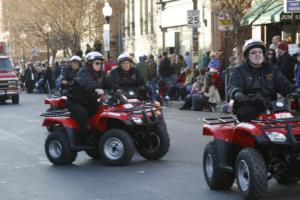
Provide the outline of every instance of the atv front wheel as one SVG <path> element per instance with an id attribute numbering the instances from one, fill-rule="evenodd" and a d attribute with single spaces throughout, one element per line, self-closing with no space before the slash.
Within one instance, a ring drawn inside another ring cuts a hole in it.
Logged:
<path id="1" fill-rule="evenodd" d="M 136 146 L 137 151 L 141 154 L 140 155 L 149 160 L 157 160 L 161 158 L 168 152 L 170 144 L 170 140 L 165 125 L 163 122 L 159 123 L 153 133 L 152 131 L 151 134 L 145 137 L 142 142 L 138 143 Z"/>
<path id="2" fill-rule="evenodd" d="M 233 173 L 223 171 L 220 167 L 219 161 L 217 153 L 217 148 L 216 143 L 217 142 L 213 141 L 207 144 L 204 151 L 203 158 L 203 167 L 205 179 L 208 186 L 213 190 L 226 190 L 232 187 L 234 181 L 234 177 Z"/>
<path id="3" fill-rule="evenodd" d="M 261 154 L 256 150 L 252 148 L 245 148 L 239 153 L 236 161 L 236 165 L 235 169 L 237 182 L 238 187 L 240 192 L 245 199 L 262 199 L 266 196 L 268 188 L 268 184 L 267 171 L 266 167 L 265 162 Z"/>
<path id="4" fill-rule="evenodd" d="M 128 162 L 132 159 L 134 151 L 134 144 L 132 139 L 130 135 L 126 132 L 122 130 L 118 129 L 112 129 L 108 131 L 100 138 L 99 147 L 100 156 L 103 160 L 105 164 L 115 166 L 120 166 L 128 164 Z"/>
<path id="5" fill-rule="evenodd" d="M 50 162 L 51 162 L 55 165 L 67 165 L 72 164 L 75 160 L 77 156 L 77 152 L 76 151 L 72 151 L 70 148 L 69 142 L 64 132 L 55 132 L 50 134 L 49 134 L 46 140 L 45 145 L 45 151 L 48 158 Z"/>

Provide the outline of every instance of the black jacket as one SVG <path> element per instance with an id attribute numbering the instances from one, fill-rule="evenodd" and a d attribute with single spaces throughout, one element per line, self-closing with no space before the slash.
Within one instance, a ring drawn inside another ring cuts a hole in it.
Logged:
<path id="1" fill-rule="evenodd" d="M 73 81 L 75 78 L 79 70 L 80 69 L 76 70 L 73 70 L 71 66 L 70 66 L 66 68 L 65 68 L 62 73 L 62 80 L 66 80 L 67 81 L 67 85 L 63 85 L 62 83 L 62 87 L 65 88 L 69 87 L 73 82 Z"/>
<path id="2" fill-rule="evenodd" d="M 159 67 L 159 75 L 163 77 L 170 77 L 172 73 L 171 61 L 167 58 L 165 58 L 160 62 Z"/>
<path id="3" fill-rule="evenodd" d="M 294 91 L 296 87 L 290 83 L 284 75 L 276 68 L 272 64 L 268 63 L 263 63 L 263 67 L 259 68 L 252 68 L 249 64 L 245 62 L 238 67 L 234 69 L 234 71 L 230 80 L 228 91 L 231 99 L 234 99 L 235 92 L 241 92 L 246 95 L 249 94 L 260 94 L 265 99 L 269 101 L 273 101 L 277 99 L 277 92 L 284 96 Z"/>
<path id="4" fill-rule="evenodd" d="M 67 92 L 67 96 L 69 101 L 72 102 L 76 102 L 85 105 L 93 105 L 97 104 L 98 95 L 95 93 L 95 89 L 106 89 L 106 80 L 104 72 L 100 72 L 93 75 L 91 71 L 90 71 L 88 67 L 84 66 L 79 71 L 71 86 L 70 87 Z"/>
<path id="5" fill-rule="evenodd" d="M 295 63 L 293 58 L 290 54 L 286 52 L 278 58 L 277 63 L 278 64 L 276 64 L 278 68 L 282 73 L 282 74 L 286 76 L 287 80 L 288 79 L 291 83 L 295 75 L 294 72 Z"/>
<path id="6" fill-rule="evenodd" d="M 111 71 L 111 72 L 108 79 L 109 85 L 110 88 L 116 90 L 116 89 L 127 88 L 137 88 L 142 87 L 145 85 L 145 81 L 143 77 L 139 71 L 135 68 L 132 67 L 128 72 L 126 72 L 119 66 Z"/>

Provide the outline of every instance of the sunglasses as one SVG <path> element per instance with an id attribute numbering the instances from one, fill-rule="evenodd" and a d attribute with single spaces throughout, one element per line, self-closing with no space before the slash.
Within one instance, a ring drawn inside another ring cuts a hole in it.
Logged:
<path id="1" fill-rule="evenodd" d="M 101 65 L 103 63 L 100 62 L 96 62 L 93 64 L 97 65 Z"/>
<path id="2" fill-rule="evenodd" d="M 274 53 L 267 53 L 267 55 L 274 55 Z"/>

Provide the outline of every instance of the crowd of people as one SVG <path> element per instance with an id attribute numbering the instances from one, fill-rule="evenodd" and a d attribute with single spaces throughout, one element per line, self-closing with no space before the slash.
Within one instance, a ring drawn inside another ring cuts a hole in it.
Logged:
<path id="1" fill-rule="evenodd" d="M 122 87 L 126 88 L 131 87 L 138 87 L 142 94 L 141 98 L 145 99 L 158 100 L 162 102 L 170 100 L 174 100 L 183 101 L 180 110 L 212 111 L 216 110 L 217 105 L 225 104 L 225 108 L 230 98 L 230 94 L 227 92 L 233 72 L 238 66 L 238 57 L 234 55 L 227 60 L 224 56 L 223 50 L 218 50 L 217 52 L 207 51 L 203 58 L 203 66 L 195 65 L 189 52 L 187 52 L 183 55 L 178 54 L 169 55 L 166 51 L 156 59 L 153 55 L 141 55 L 137 61 L 133 54 L 121 54 L 116 62 L 111 58 L 101 60 L 101 70 L 108 81 L 110 88 L 115 89 Z M 50 67 L 47 62 L 28 63 L 25 71 L 22 75 L 22 81 L 29 93 L 35 92 L 58 93 L 65 95 L 79 71 L 87 60 L 78 55 L 75 55 L 68 61 L 55 62 L 54 67 Z M 274 36 L 271 45 L 264 52 L 264 62 L 274 65 L 291 83 L 300 86 L 300 52 L 290 56 L 288 49 L 288 43 L 284 41 L 278 36 Z M 129 58 L 125 72 L 130 70 L 130 73 L 124 73 L 124 69 L 120 65 L 120 60 Z M 92 52 L 97 52 L 87 45 L 86 56 Z"/>

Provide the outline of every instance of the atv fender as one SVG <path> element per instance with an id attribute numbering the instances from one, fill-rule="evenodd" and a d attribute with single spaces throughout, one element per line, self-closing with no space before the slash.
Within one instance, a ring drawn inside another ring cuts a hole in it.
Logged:
<path id="1" fill-rule="evenodd" d="M 109 112 L 105 112 L 101 114 L 100 117 L 95 118 L 90 120 L 95 120 L 94 123 L 89 123 L 95 125 L 95 129 L 100 131 L 102 132 L 106 132 L 109 128 L 110 123 L 113 122 L 117 122 L 127 127 L 131 126 L 133 124 L 128 116 L 129 115 L 125 115 L 121 113 Z"/>
<path id="2" fill-rule="evenodd" d="M 235 127 L 233 134 L 233 140 L 232 138 L 233 143 L 241 147 L 255 147 L 256 143 L 256 137 L 259 137 L 262 133 L 260 129 L 256 126 L 250 123 L 242 122 Z"/>
<path id="3" fill-rule="evenodd" d="M 75 120 L 71 118 L 55 117 L 48 117 L 44 119 L 42 126 L 49 126 L 60 125 L 64 127 L 74 128 L 75 129 L 79 129 L 79 128 Z"/>
<path id="4" fill-rule="evenodd" d="M 217 154 L 220 166 L 224 171 L 233 172 L 233 164 L 232 149 L 233 149 L 232 145 L 233 133 L 234 127 L 231 125 L 226 125 L 222 124 L 216 125 L 209 125 L 205 124 L 203 130 L 203 135 L 213 136 L 217 146 Z"/>

